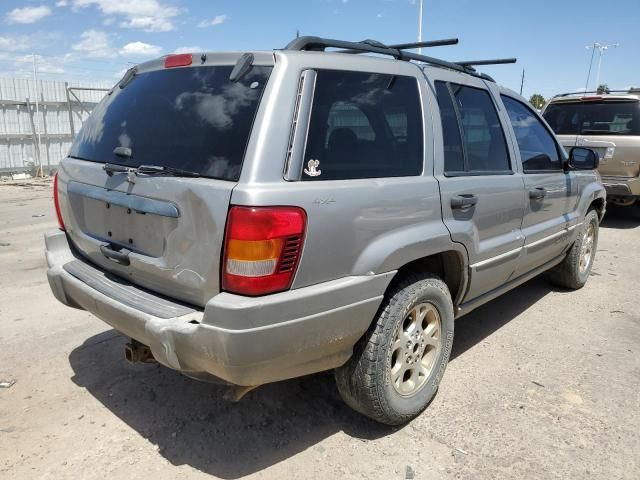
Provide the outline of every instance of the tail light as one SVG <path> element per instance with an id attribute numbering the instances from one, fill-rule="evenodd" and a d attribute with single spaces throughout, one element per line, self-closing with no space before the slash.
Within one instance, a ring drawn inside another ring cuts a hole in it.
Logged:
<path id="1" fill-rule="evenodd" d="M 306 214 L 303 209 L 295 207 L 243 207 L 235 206 L 230 209 L 228 217 L 223 259 L 222 288 L 227 291 L 244 295 L 255 296 L 278 292 L 289 289 L 296 271 L 302 248 L 306 224 Z"/>
<path id="2" fill-rule="evenodd" d="M 59 201 L 58 186 L 58 171 L 54 176 L 53 191 L 53 195 L 55 210 L 60 230 L 65 231 L 65 227 L 63 219 L 61 212 Z"/>

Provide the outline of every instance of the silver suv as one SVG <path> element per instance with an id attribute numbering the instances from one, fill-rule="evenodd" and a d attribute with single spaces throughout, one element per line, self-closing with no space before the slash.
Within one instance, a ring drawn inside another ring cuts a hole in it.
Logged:
<path id="1" fill-rule="evenodd" d="M 65 305 L 88 310 L 131 339 L 125 350 L 128 360 L 155 361 L 196 378 L 228 382 L 237 398 L 254 386 L 332 369 L 341 395 L 352 408 L 385 424 L 400 424 L 418 415 L 435 395 L 449 358 L 454 336 L 454 319 L 550 268 L 556 284 L 573 289 L 584 286 L 595 257 L 599 222 L 605 211 L 605 190 L 596 175 L 597 157 L 590 149 L 574 148 L 568 156 L 543 119 L 521 97 L 473 69 L 474 62 L 452 63 L 369 41 L 355 43 L 302 36 L 284 49 L 267 52 L 187 54 L 169 56 L 133 67 L 96 108 L 58 169 L 54 193 L 60 229 L 45 236 L 49 283 L 55 296 Z"/>

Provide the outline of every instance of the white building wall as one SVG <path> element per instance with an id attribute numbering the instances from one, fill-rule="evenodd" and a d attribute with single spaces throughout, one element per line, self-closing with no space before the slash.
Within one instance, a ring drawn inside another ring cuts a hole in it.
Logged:
<path id="1" fill-rule="evenodd" d="M 39 80 L 36 84 L 32 79 L 0 77 L 0 172 L 17 171 L 32 168 L 37 164 L 37 151 L 34 140 L 34 132 L 31 122 L 32 116 L 36 131 L 40 136 L 42 165 L 45 169 L 55 167 L 67 153 L 73 139 L 72 132 L 77 133 L 88 115 L 85 109 L 89 111 L 105 96 L 106 90 L 96 91 L 78 90 L 72 91 L 85 105 L 81 105 L 71 94 L 71 102 L 67 101 L 67 86 L 74 87 L 106 89 L 111 87 L 102 83 L 83 83 L 46 80 Z M 39 113 L 35 113 L 35 100 L 37 96 L 39 101 Z"/>

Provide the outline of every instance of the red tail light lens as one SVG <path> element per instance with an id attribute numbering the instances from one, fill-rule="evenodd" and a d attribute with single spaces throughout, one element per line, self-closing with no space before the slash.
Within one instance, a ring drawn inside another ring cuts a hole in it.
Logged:
<path id="1" fill-rule="evenodd" d="M 165 57 L 164 62 L 164 67 L 167 68 L 178 67 L 183 66 L 187 66 L 192 64 L 192 53 L 186 53 L 184 54 L 179 54 L 169 55 Z"/>
<path id="2" fill-rule="evenodd" d="M 54 174 L 53 195 L 55 210 L 59 226 L 60 229 L 64 231 L 65 227 L 63 219 L 60 208 L 59 200 L 58 187 L 58 173 Z"/>
<path id="3" fill-rule="evenodd" d="M 223 259 L 222 288 L 228 292 L 251 296 L 257 296 L 286 290 L 290 288 L 300 258 L 306 225 L 306 214 L 303 209 L 295 207 L 243 207 L 235 206 L 230 209 L 228 217 Z"/>

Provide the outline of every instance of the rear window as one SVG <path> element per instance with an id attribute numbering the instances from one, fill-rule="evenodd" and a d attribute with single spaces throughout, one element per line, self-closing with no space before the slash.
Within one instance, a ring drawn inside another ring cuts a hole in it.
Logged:
<path id="1" fill-rule="evenodd" d="M 548 106 L 544 114 L 545 119 L 557 134 L 578 135 L 640 135 L 640 102 L 626 102 L 602 101 L 600 102 L 572 103 L 553 103 Z"/>
<path id="2" fill-rule="evenodd" d="M 117 87 L 95 109 L 84 125 L 71 148 L 70 156 L 95 162 L 112 163 L 135 167 L 142 165 L 156 165 L 192 171 L 206 177 L 236 181 L 239 177 L 246 147 L 254 118 L 272 67 L 255 66 L 240 81 L 233 83 L 228 80 L 233 66 L 213 66 L 205 67 L 168 69 L 139 74 L 122 89 Z M 115 147 L 127 147 L 132 149 L 132 158 L 117 156 L 113 153 Z"/>

